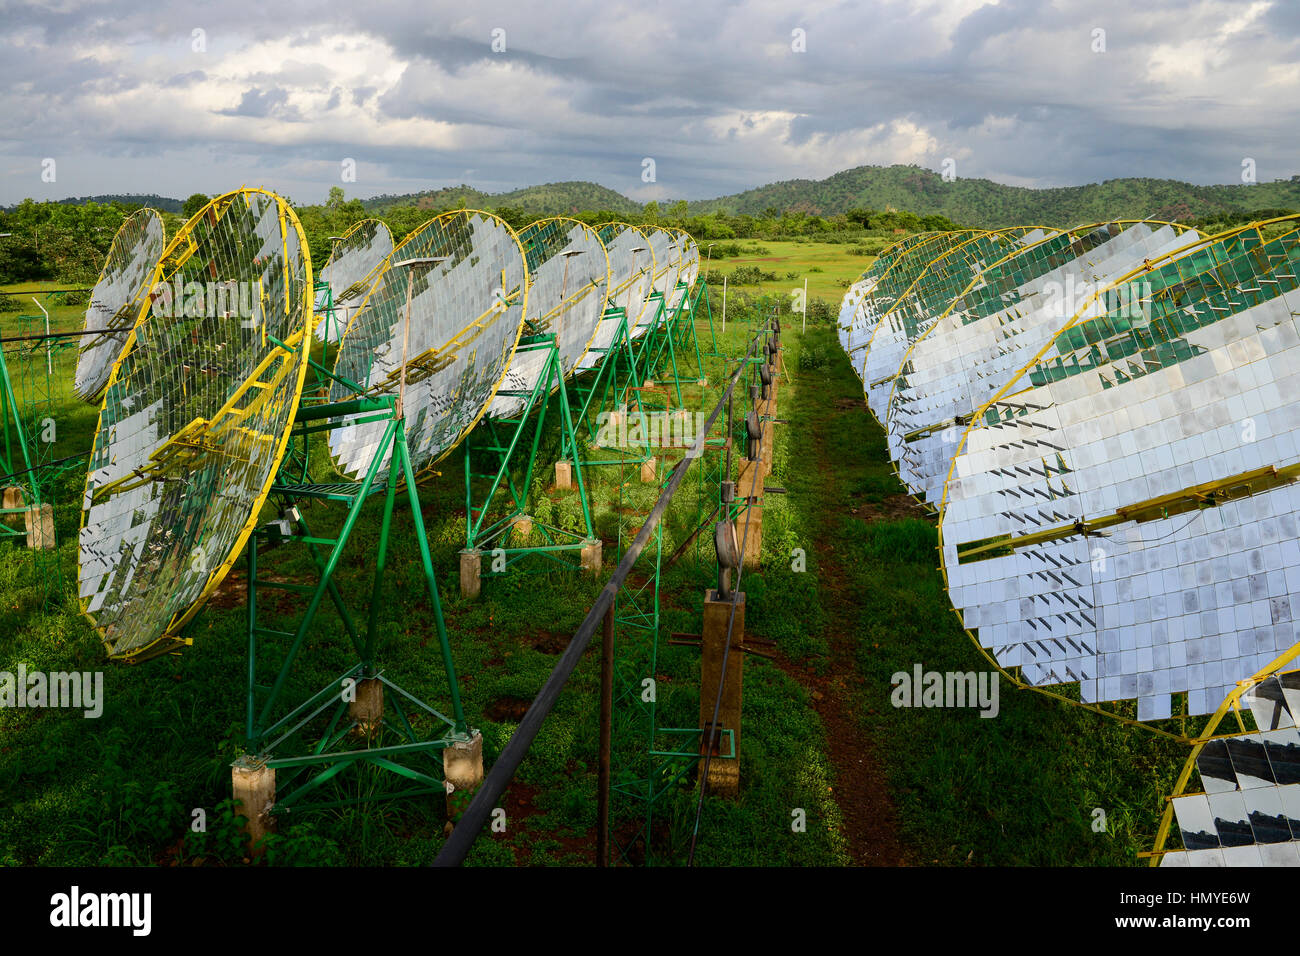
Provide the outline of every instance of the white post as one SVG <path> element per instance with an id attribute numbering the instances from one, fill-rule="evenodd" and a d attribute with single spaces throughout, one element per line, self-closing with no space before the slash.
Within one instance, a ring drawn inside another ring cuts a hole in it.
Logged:
<path id="1" fill-rule="evenodd" d="M 802 332 L 806 332 L 806 321 L 807 299 L 807 279 L 805 276 L 804 287 L 804 294 L 802 304 Z"/>
<path id="2" fill-rule="evenodd" d="M 722 330 L 725 334 L 726 314 L 727 287 L 728 277 L 724 275 L 724 285 L 722 305 Z"/>
<path id="3" fill-rule="evenodd" d="M 45 320 L 45 325 L 47 356 L 47 374 L 52 375 L 52 355 L 50 341 L 50 329 L 49 316 L 48 312 L 34 296 L 31 296 L 33 301 L 44 314 Z"/>

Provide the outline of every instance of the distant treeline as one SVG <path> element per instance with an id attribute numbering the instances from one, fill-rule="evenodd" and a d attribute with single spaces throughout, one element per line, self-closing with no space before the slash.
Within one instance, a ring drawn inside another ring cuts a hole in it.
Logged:
<path id="1" fill-rule="evenodd" d="M 650 201 L 637 212 L 600 209 L 568 213 L 570 217 L 595 226 L 612 221 L 675 226 L 689 231 L 701 244 L 712 243 L 714 258 L 726 257 L 735 240 L 802 240 L 848 244 L 851 253 L 872 254 L 900 235 L 920 231 L 952 230 L 963 226 L 939 214 L 917 216 L 909 211 L 851 208 L 845 213 L 823 216 L 796 210 L 765 209 L 761 214 L 730 214 L 722 211 L 691 215 L 688 203 L 681 201 L 663 207 Z M 0 283 L 52 280 L 89 284 L 96 280 L 112 239 L 124 218 L 143 204 L 118 200 L 104 203 L 36 202 L 29 199 L 9 209 L 0 209 L 0 232 L 13 234 L 0 240 Z M 294 206 L 307 235 L 314 266 L 319 269 L 328 260 L 331 236 L 340 235 L 359 220 L 378 217 L 389 226 L 397 242 L 441 211 L 466 207 L 463 194 L 444 209 L 431 205 L 426 196 L 419 205 L 395 205 L 376 210 L 359 199 L 346 199 L 342 187 L 333 187 L 325 204 Z M 1209 234 L 1251 221 L 1287 215 L 1290 209 L 1261 209 L 1250 212 L 1217 212 L 1196 225 Z M 160 209 L 170 237 L 210 199 L 204 194 L 194 194 L 182 203 L 180 213 Z M 548 214 L 508 206 L 489 209 L 518 229 Z"/>

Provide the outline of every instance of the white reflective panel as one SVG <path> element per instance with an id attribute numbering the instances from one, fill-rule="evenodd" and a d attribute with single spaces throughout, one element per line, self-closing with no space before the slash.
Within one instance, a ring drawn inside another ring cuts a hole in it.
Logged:
<path id="1" fill-rule="evenodd" d="M 868 405 L 879 420 L 886 421 L 893 384 L 909 346 L 941 316 L 952 302 L 985 267 L 1019 246 L 1017 240 L 1030 230 L 1015 229 L 997 233 L 977 233 L 945 251 L 926 266 L 905 293 L 898 297 L 881 317 L 865 355 L 863 366 Z M 874 289 L 870 297 L 877 298 Z"/>
<path id="2" fill-rule="evenodd" d="M 1088 295 L 1148 260 L 1169 253 L 1195 239 L 1197 234 L 1139 224 L 1123 229 L 1114 224 L 1078 235 L 1050 238 L 1006 262 L 1004 267 L 954 301 L 949 311 L 912 345 L 895 382 L 887 425 L 890 452 L 908 489 L 931 507 L 938 507 L 951 461 L 970 415 L 990 398 L 1069 320 Z"/>
<path id="3" fill-rule="evenodd" d="M 604 309 L 609 279 L 609 267 L 605 248 L 594 229 L 576 220 L 557 218 L 536 221 L 517 233 L 527 259 L 529 279 L 528 308 L 523 335 L 528 336 L 554 336 L 560 355 L 560 373 L 567 379 L 591 343 Z M 488 411 L 489 417 L 508 418 L 519 414 L 544 373 L 550 349 L 522 345 L 516 351 L 501 386 Z"/>
<path id="4" fill-rule="evenodd" d="M 682 275 L 678 278 L 685 284 L 687 289 L 692 289 L 699 275 L 701 261 L 699 248 L 694 239 L 684 232 L 680 232 L 685 241 L 685 253 L 683 259 Z"/>
<path id="5" fill-rule="evenodd" d="M 623 223 L 609 223 L 600 227 L 597 232 L 608 253 L 610 276 L 606 310 L 590 345 L 578 364 L 579 373 L 602 365 L 608 351 L 618 346 L 614 339 L 625 316 L 627 330 L 632 333 L 646 308 L 647 299 L 652 291 L 654 260 L 648 240 L 636 227 Z"/>
<path id="6" fill-rule="evenodd" d="M 358 222 L 334 243 L 329 259 L 317 277 L 328 288 L 317 292 L 315 310 L 318 320 L 314 337 L 319 341 L 338 342 L 380 273 L 393 249 L 392 234 L 385 223 L 372 219 Z M 332 302 L 332 310 L 327 311 L 327 305 Z"/>
<path id="7" fill-rule="evenodd" d="M 1025 680 L 1037 686 L 1078 682 L 1085 702 L 1137 699 L 1140 720 L 1169 717 L 1172 694 L 1186 691 L 1190 714 L 1211 713 L 1232 687 L 1296 644 L 1300 575 L 1300 487 L 1281 477 L 1300 464 L 1300 407 L 1294 403 L 1300 367 L 1295 268 L 1300 255 L 1294 231 L 1262 244 L 1254 231 L 1189 248 L 1106 290 L 1043 347 L 1035 364 L 1007 378 L 1002 397 L 988 405 L 967 431 L 946 485 L 941 521 L 943 562 L 951 597 L 967 626 L 1004 667 L 1019 667 Z"/>
<path id="8" fill-rule="evenodd" d="M 334 374 L 364 387 L 368 394 L 400 395 L 403 364 L 407 370 L 404 404 L 405 434 L 414 472 L 425 472 L 450 452 L 484 413 L 508 367 L 522 329 L 526 295 L 526 263 L 515 234 L 505 222 L 487 213 L 463 210 L 440 215 L 412 233 L 395 250 L 339 345 Z M 328 432 L 330 451 L 340 472 L 357 479 L 372 462 L 387 423 L 378 421 L 333 429 Z M 331 400 L 346 400 L 352 394 L 337 382 L 331 389 Z M 387 475 L 387 456 L 377 474 Z M 436 263 L 404 262 L 434 258 Z"/>
<path id="9" fill-rule="evenodd" d="M 915 280 L 930 261 L 974 234 L 969 232 L 956 233 L 933 233 L 921 234 L 898 246 L 872 264 L 863 277 L 868 284 L 856 305 L 847 338 L 846 350 L 855 373 L 862 379 L 865 357 L 880 317 Z"/>
<path id="10" fill-rule="evenodd" d="M 310 347 L 311 293 L 304 237 L 292 208 L 278 196 L 259 190 L 239 190 L 214 199 L 174 237 L 150 279 L 153 294 L 129 337 L 105 393 L 88 470 L 79 543 L 79 597 L 113 657 L 128 657 L 173 646 L 170 640 L 223 578 L 251 530 L 283 454 L 301 391 Z"/>
<path id="11" fill-rule="evenodd" d="M 664 321 L 667 291 L 675 284 L 683 252 L 679 238 L 668 230 L 647 226 L 640 229 L 646 237 L 653 261 L 649 299 L 639 321 L 632 330 L 633 338 L 639 338 Z"/>
<path id="12" fill-rule="evenodd" d="M 1221 845 L 1213 814 L 1210 807 L 1208 795 L 1203 794 L 1193 794 L 1174 798 L 1173 802 L 1175 817 L 1182 835 L 1183 845 L 1188 850 L 1214 849 Z"/>
<path id="13" fill-rule="evenodd" d="M 1249 733 L 1208 740 L 1197 757 L 1196 768 L 1207 793 L 1182 795 L 1173 800 L 1175 815 L 1190 862 L 1196 853 L 1221 846 L 1224 866 L 1296 866 L 1300 861 L 1296 848 L 1300 847 L 1300 731 L 1292 727 L 1282 730 Z M 1269 678 L 1263 683 L 1276 685 L 1278 678 Z M 1281 676 L 1292 679 L 1298 675 L 1293 671 Z M 1168 859 L 1161 865 L 1183 865 Z"/>
<path id="14" fill-rule="evenodd" d="M 670 229 L 675 239 L 674 253 L 678 260 L 675 277 L 671 281 L 666 299 L 666 313 L 670 316 L 676 312 L 693 284 L 698 268 L 698 248 L 688 234 L 681 230 Z"/>
<path id="15" fill-rule="evenodd" d="M 1250 709 L 1260 730 L 1275 730 L 1297 726 L 1282 686 L 1277 677 L 1270 677 L 1254 687 L 1243 696 L 1243 701 Z"/>
<path id="16" fill-rule="evenodd" d="M 165 247 L 165 228 L 159 213 L 146 207 L 133 213 L 125 219 L 111 243 L 104 266 L 91 294 L 83 326 L 87 333 L 80 340 L 74 387 L 75 394 L 84 401 L 97 403 L 109 379 L 113 364 L 120 354 L 128 333 L 140 314 L 149 291 L 148 284 Z"/>

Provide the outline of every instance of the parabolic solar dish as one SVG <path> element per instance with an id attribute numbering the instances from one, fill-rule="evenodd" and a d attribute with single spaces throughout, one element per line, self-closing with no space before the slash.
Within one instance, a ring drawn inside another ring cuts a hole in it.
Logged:
<path id="1" fill-rule="evenodd" d="M 105 392 L 88 470 L 79 543 L 79 594 L 83 609 L 100 633 L 112 657 L 136 658 L 175 646 L 177 632 L 222 580 L 252 529 L 286 447 L 307 367 L 311 322 L 311 269 L 303 232 L 289 203 L 269 192 L 244 188 L 213 199 L 172 239 L 150 279 L 151 301 L 127 338 Z"/>
<path id="2" fill-rule="evenodd" d="M 684 244 L 683 264 L 679 280 L 684 283 L 688 290 L 692 289 L 698 277 L 700 268 L 700 254 L 698 245 L 690 235 L 684 231 L 677 230 Z"/>
<path id="3" fill-rule="evenodd" d="M 1016 229 L 979 233 L 948 249 L 928 263 L 912 283 L 878 319 L 872 338 L 864 352 L 863 376 L 868 406 L 881 422 L 885 422 L 892 385 L 908 347 L 985 266 L 1004 255 L 1010 249 L 1042 236 L 1042 230 Z"/>
<path id="4" fill-rule="evenodd" d="M 937 509 L 956 444 L 975 410 L 991 397 L 1074 315 L 1067 300 L 1080 303 L 1083 297 L 1142 264 L 1144 260 L 1158 258 L 1199 238 L 1197 233 L 1158 223 L 1111 223 L 1081 228 L 1077 233 L 1057 233 L 1016 248 L 977 275 L 957 297 L 936 303 L 940 315 L 912 343 L 895 380 L 887 411 L 887 431 L 890 453 L 906 486 L 926 505 Z"/>
<path id="5" fill-rule="evenodd" d="M 110 246 L 104 267 L 92 292 L 85 316 L 85 333 L 80 340 L 74 387 L 75 394 L 84 401 L 97 403 L 109 379 L 113 364 L 120 354 L 128 333 L 138 317 L 149 291 L 149 284 L 165 246 L 165 227 L 160 215 L 154 210 L 146 208 L 134 212 L 124 220 Z"/>
<path id="6" fill-rule="evenodd" d="M 1253 716 L 1257 731 L 1208 740 L 1196 755 L 1195 762 L 1203 791 L 1175 796 L 1171 801 L 1183 848 L 1164 853 L 1160 866 L 1203 867 L 1244 866 L 1300 866 L 1300 730 L 1296 729 L 1300 711 L 1300 672 L 1292 670 L 1271 676 L 1252 686 L 1242 698 Z"/>
<path id="7" fill-rule="evenodd" d="M 851 357 L 851 364 L 855 372 L 860 372 L 860 363 L 852 362 L 852 355 L 858 352 L 866 343 L 858 327 L 865 322 L 865 313 L 861 310 L 863 297 L 874 287 L 881 275 L 892 265 L 895 260 L 913 246 L 932 237 L 934 233 L 919 233 L 908 237 L 882 251 L 852 285 L 842 300 L 837 327 L 837 334 L 842 347 Z"/>
<path id="8" fill-rule="evenodd" d="M 319 320 L 315 333 L 316 341 L 338 342 L 381 271 L 393 249 L 392 235 L 387 225 L 377 219 L 359 221 L 334 243 L 329 259 L 317 277 L 329 287 L 329 300 L 323 289 L 318 295 L 315 308 Z M 325 312 L 327 301 L 332 301 L 333 314 Z"/>
<path id="9" fill-rule="evenodd" d="M 677 275 L 681 270 L 681 242 L 677 235 L 655 226 L 642 226 L 641 230 L 650 246 L 650 254 L 654 256 L 654 270 L 650 282 L 650 290 L 663 296 L 664 307 L 668 305 L 668 293 L 677 283 Z M 633 338 L 641 337 L 664 318 L 656 307 L 650 306 L 642 313 L 640 322 L 632 331 Z"/>
<path id="10" fill-rule="evenodd" d="M 578 371 L 582 372 L 600 366 L 609 350 L 625 313 L 629 332 L 640 319 L 652 288 L 654 260 L 646 237 L 634 227 L 625 223 L 614 222 L 598 227 L 598 236 L 607 249 L 610 272 L 606 314 L 598 325 L 596 334 L 578 365 Z"/>
<path id="11" fill-rule="evenodd" d="M 672 315 L 694 282 L 695 276 L 698 271 L 698 248 L 688 234 L 678 229 L 668 230 L 673 236 L 678 259 L 675 275 L 671 278 L 666 303 L 668 313 Z"/>
<path id="12" fill-rule="evenodd" d="M 517 233 L 526 256 L 529 276 L 528 309 L 523 335 L 555 335 L 560 354 L 561 372 L 567 379 L 593 340 L 604 309 L 609 280 L 609 264 L 605 249 L 593 227 L 568 218 L 552 218 L 536 221 Z M 516 350 L 498 394 L 487 411 L 490 417 L 512 417 L 521 411 L 527 398 L 517 392 L 530 393 L 544 373 L 549 353 L 543 349 Z"/>
<path id="13" fill-rule="evenodd" d="M 876 276 L 869 295 L 864 296 L 858 304 L 849 338 L 849 358 L 856 375 L 866 383 L 864 366 L 866 353 L 870 346 L 878 322 L 907 291 L 930 263 L 950 250 L 980 233 L 971 231 L 926 234 L 921 240 L 900 251 Z"/>
<path id="14" fill-rule="evenodd" d="M 367 394 L 399 394 L 404 358 L 407 371 L 404 404 L 405 434 L 414 472 L 425 472 L 451 451 L 486 411 L 509 366 L 523 327 L 528 284 L 524 253 L 514 232 L 504 221 L 488 213 L 460 210 L 439 215 L 410 234 L 395 250 L 340 343 L 334 373 L 365 388 Z M 367 470 L 385 430 L 384 421 L 333 428 L 329 433 L 330 452 L 339 471 L 354 479 Z M 337 382 L 331 389 L 331 400 L 343 401 L 353 394 Z M 387 459 L 378 474 L 387 475 Z M 431 258 L 440 260 L 431 264 L 418 261 Z"/>
<path id="15" fill-rule="evenodd" d="M 1170 717 L 1172 693 L 1187 692 L 1188 714 L 1208 714 L 1236 685 L 1298 642 L 1294 607 L 1300 607 L 1300 404 L 1300 333 L 1296 270 L 1300 241 L 1293 220 L 1233 230 L 1150 262 L 1088 298 L 1061 329 L 977 411 L 963 438 L 946 484 L 941 521 L 941 555 L 950 595 L 967 628 L 1003 668 L 1017 668 L 1031 686 L 1078 683 L 1084 702 L 1135 700 L 1140 721 Z"/>

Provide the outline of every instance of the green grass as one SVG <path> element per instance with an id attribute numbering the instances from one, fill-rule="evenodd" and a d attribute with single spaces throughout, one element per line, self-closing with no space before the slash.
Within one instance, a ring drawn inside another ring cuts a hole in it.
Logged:
<path id="1" fill-rule="evenodd" d="M 860 247 L 841 243 L 755 240 L 735 240 L 744 248 L 760 247 L 764 251 L 745 253 L 736 257 L 706 257 L 707 242 L 701 244 L 701 276 L 711 269 L 730 277 L 739 268 L 756 268 L 765 273 L 774 273 L 778 278 L 741 286 L 729 285 L 729 290 L 771 294 L 788 297 L 795 288 L 802 290 L 804 279 L 808 280 L 808 295 L 810 299 L 819 297 L 832 301 L 836 308 L 845 290 L 873 261 L 875 255 L 854 255 L 850 250 L 857 248 L 870 248 L 877 251 L 878 242 Z M 797 274 L 792 279 L 789 275 L 790 271 Z"/>

